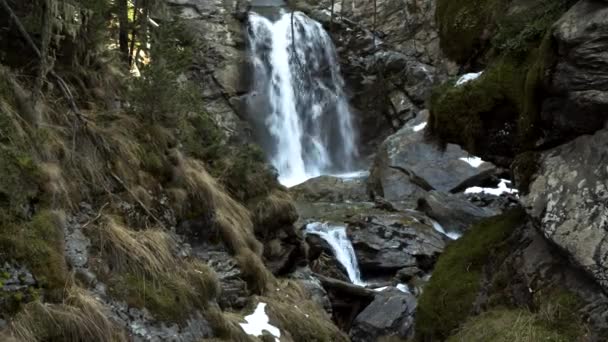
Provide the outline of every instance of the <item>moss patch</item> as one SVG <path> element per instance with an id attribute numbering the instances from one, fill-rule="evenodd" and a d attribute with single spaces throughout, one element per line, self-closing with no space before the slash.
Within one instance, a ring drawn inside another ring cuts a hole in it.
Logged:
<path id="1" fill-rule="evenodd" d="M 503 242 L 510 236 L 514 229 L 524 221 L 525 213 L 519 208 L 503 215 L 485 220 L 474 226 L 461 238 L 448 247 L 438 260 L 430 282 L 425 288 L 419 302 L 416 320 L 416 333 L 418 338 L 422 340 L 442 340 L 448 337 L 468 316 L 481 285 L 483 268 L 489 258 L 497 254 L 502 254 Z"/>
<path id="2" fill-rule="evenodd" d="M 484 75 L 477 80 L 455 88 L 452 82 L 438 86 L 432 94 L 429 105 L 431 113 L 430 132 L 444 142 L 451 142 L 465 146 L 470 152 L 486 158 L 488 153 L 511 158 L 518 153 L 532 149 L 541 132 L 540 111 L 545 92 L 545 78 L 556 60 L 550 27 L 574 2 L 570 0 L 538 0 L 510 3 L 500 0 L 475 1 L 471 0 L 440 0 L 437 6 L 437 18 L 440 29 L 442 47 L 448 56 L 462 63 L 475 56 L 479 60 L 489 60 Z M 487 37 L 488 44 L 479 47 L 481 36 Z"/>
<path id="3" fill-rule="evenodd" d="M 441 47 L 444 52 L 449 58 L 459 63 L 465 63 L 477 50 L 481 49 L 482 42 L 484 39 L 484 32 L 493 21 L 505 1 L 501 0 L 439 0 L 437 3 L 436 14 L 436 20 L 439 27 L 440 41 Z"/>
<path id="4" fill-rule="evenodd" d="M 63 230 L 61 216 L 51 211 L 42 211 L 34 216 L 31 221 L 15 221 L 11 216 L 2 215 L 2 233 L 0 237 L 0 262 L 13 260 L 28 266 L 40 286 L 45 290 L 45 294 L 48 299 L 57 300 L 61 299 L 61 292 L 66 283 L 67 275 L 67 266 L 64 259 L 63 250 Z"/>
<path id="5" fill-rule="evenodd" d="M 581 318 L 579 310 L 582 306 L 582 300 L 572 293 L 564 291 L 555 291 L 547 295 L 537 298 L 539 306 L 537 311 L 522 309 L 495 309 L 485 312 L 478 316 L 469 318 L 458 333 L 449 338 L 447 342 L 458 342 L 462 341 L 473 342 L 480 341 L 515 342 L 549 341 L 556 342 L 564 342 L 581 340 L 587 333 L 587 329 Z"/>

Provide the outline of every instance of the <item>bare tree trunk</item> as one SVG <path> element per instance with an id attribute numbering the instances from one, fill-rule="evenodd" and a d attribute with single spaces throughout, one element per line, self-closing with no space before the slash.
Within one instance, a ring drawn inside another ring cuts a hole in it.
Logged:
<path id="1" fill-rule="evenodd" d="M 131 31 L 131 39 L 129 51 L 129 57 L 128 64 L 130 68 L 133 64 L 133 56 L 135 51 L 136 39 L 138 32 L 138 26 L 141 27 L 142 23 L 141 17 L 144 15 L 138 16 L 140 10 L 142 6 L 137 7 L 141 1 L 134 0 L 133 27 Z"/>
<path id="2" fill-rule="evenodd" d="M 128 10 L 128 0 L 117 0 L 118 11 L 119 29 L 119 49 L 123 60 L 128 66 L 129 60 L 129 40 L 128 33 L 129 35 Z"/>
<path id="3" fill-rule="evenodd" d="M 51 17 L 52 15 L 51 0 L 41 0 L 43 9 L 42 22 L 42 27 L 40 49 L 40 59 L 37 78 L 36 78 L 34 90 L 32 96 L 35 104 L 41 95 L 44 82 L 49 69 L 50 69 L 49 60 L 49 49 L 52 32 L 52 26 Z"/>

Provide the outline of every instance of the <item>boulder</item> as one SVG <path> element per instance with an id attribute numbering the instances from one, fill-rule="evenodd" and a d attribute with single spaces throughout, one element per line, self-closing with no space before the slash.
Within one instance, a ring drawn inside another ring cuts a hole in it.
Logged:
<path id="1" fill-rule="evenodd" d="M 354 201 L 359 202 L 369 200 L 365 184 L 368 176 L 360 175 L 362 176 L 345 178 L 346 177 L 322 176 L 313 178 L 297 186 L 290 188 L 290 192 L 296 201 L 317 202 L 335 202 Z"/>
<path id="2" fill-rule="evenodd" d="M 548 140 L 562 142 L 578 135 L 592 133 L 602 128 L 608 117 L 608 42 L 605 38 L 608 34 L 608 2 L 586 0 L 577 2 L 554 26 L 553 37 L 557 46 L 557 63 L 549 83 L 553 95 L 545 100 L 542 107 L 542 119 L 548 127 L 549 133 Z"/>
<path id="3" fill-rule="evenodd" d="M 501 212 L 495 209 L 489 207 L 483 208 L 475 205 L 464 198 L 447 193 L 436 191 L 430 191 L 418 200 L 418 206 L 417 210 L 421 211 L 439 223 L 446 232 L 456 232 L 461 234 L 469 227 L 473 224 L 485 218 L 501 214 Z"/>
<path id="4" fill-rule="evenodd" d="M 422 197 L 426 191 L 435 190 L 447 192 L 460 188 L 462 184 L 471 179 L 479 181 L 486 177 L 491 177 L 497 168 L 493 164 L 486 162 L 476 167 L 461 159 L 470 157 L 466 151 L 453 144 L 448 144 L 444 150 L 435 144 L 426 140 L 423 129 L 428 118 L 428 111 L 421 111 L 415 119 L 408 123 L 396 133 L 386 139 L 380 148 L 372 167 L 369 183 L 372 191 L 390 201 L 398 201 L 415 202 L 418 197 Z"/>
<path id="5" fill-rule="evenodd" d="M 391 291 L 383 291 L 378 293 L 375 298 L 362 312 L 358 314 L 353 323 L 350 333 L 351 341 L 356 342 L 376 341 L 382 337 L 397 336 L 405 339 L 413 335 L 414 315 L 416 307 L 416 301 L 413 295 L 395 290 Z"/>
<path id="6" fill-rule="evenodd" d="M 593 135 L 584 135 L 568 143 L 543 153 L 540 158 L 538 171 L 530 186 L 529 194 L 524 197 L 523 201 L 529 214 L 537 220 L 544 235 L 569 254 L 574 261 L 595 278 L 604 289 L 608 291 L 608 232 L 608 168 L 606 164 L 608 157 L 608 130 L 604 129 Z"/>
<path id="7" fill-rule="evenodd" d="M 446 238 L 429 225 L 423 224 L 413 217 L 403 213 L 394 213 L 366 217 L 362 220 L 352 222 L 348 227 L 348 234 L 352 242 L 362 274 L 364 279 L 384 276 L 390 279 L 399 269 L 416 267 L 425 270 L 429 270 L 446 245 Z"/>
<path id="8" fill-rule="evenodd" d="M 307 267 L 303 268 L 298 269 L 290 275 L 292 278 L 296 279 L 305 291 L 307 291 L 312 301 L 318 304 L 328 313 L 331 315 L 332 311 L 332 306 L 328 296 L 327 291 L 323 287 L 320 280 L 314 276 L 313 272 Z"/>

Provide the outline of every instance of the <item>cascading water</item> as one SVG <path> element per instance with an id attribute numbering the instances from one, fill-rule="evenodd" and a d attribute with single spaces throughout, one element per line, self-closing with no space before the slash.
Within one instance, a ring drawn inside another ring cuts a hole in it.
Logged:
<path id="1" fill-rule="evenodd" d="M 346 233 L 346 228 L 342 226 L 333 226 L 326 223 L 311 223 L 306 226 L 306 233 L 317 235 L 327 242 L 331 247 L 337 260 L 343 265 L 351 282 L 356 285 L 364 286 L 366 284 L 362 281 L 355 253 L 353 246 Z"/>
<path id="2" fill-rule="evenodd" d="M 293 186 L 318 175 L 351 171 L 357 154 L 351 115 L 344 92 L 344 81 L 341 77 L 335 49 L 330 37 L 320 24 L 299 12 L 281 14 L 277 21 L 273 22 L 269 19 L 254 13 L 250 13 L 248 35 L 253 71 L 252 94 L 248 100 L 249 114 L 261 143 L 279 174 L 279 181 L 286 186 Z"/>

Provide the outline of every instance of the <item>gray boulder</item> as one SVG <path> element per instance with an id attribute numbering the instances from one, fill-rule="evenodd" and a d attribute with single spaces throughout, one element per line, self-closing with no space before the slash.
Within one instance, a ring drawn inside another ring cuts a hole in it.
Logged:
<path id="1" fill-rule="evenodd" d="M 352 327 L 350 331 L 350 337 L 353 342 L 361 342 L 376 341 L 381 337 L 398 336 L 402 338 L 407 338 L 413 336 L 414 314 L 416 307 L 416 301 L 413 295 L 395 290 L 380 292 L 375 298 L 355 319 Z"/>
<path id="2" fill-rule="evenodd" d="M 522 199 L 529 214 L 538 221 L 544 235 L 569 254 L 575 262 L 595 278 L 604 289 L 608 290 L 608 170 L 606 162 L 608 158 L 608 130 L 604 129 L 593 135 L 582 136 L 566 144 L 543 153 L 540 159 L 540 168 L 530 187 L 530 193 Z"/>
<path id="3" fill-rule="evenodd" d="M 403 213 L 388 214 L 369 216 L 362 220 L 352 222 L 348 227 L 348 234 L 354 247 L 358 262 L 364 279 L 380 276 L 387 276 L 392 277 L 399 269 L 415 267 L 425 270 L 429 270 L 446 245 L 446 238 L 429 225 L 423 224 L 415 218 Z"/>
<path id="4" fill-rule="evenodd" d="M 334 202 L 355 201 L 360 202 L 369 200 L 369 196 L 366 192 L 366 185 L 367 176 L 345 178 L 330 176 L 321 176 L 309 180 L 297 186 L 290 188 L 290 192 L 296 201 L 317 202 Z"/>
<path id="5" fill-rule="evenodd" d="M 434 190 L 448 192 L 458 188 L 462 184 L 471 179 L 481 180 L 485 177 L 491 177 L 496 169 L 493 164 L 485 162 L 478 167 L 474 167 L 460 159 L 469 157 L 468 153 L 455 144 L 448 144 L 444 150 L 440 149 L 437 145 L 426 140 L 423 128 L 423 124 L 428 120 L 428 111 L 421 111 L 416 119 L 410 122 L 397 132 L 385 140 L 379 150 L 372 167 L 369 182 L 372 191 L 390 201 L 404 201 L 413 203 L 427 191 Z"/>
<path id="6" fill-rule="evenodd" d="M 565 141 L 569 138 L 582 134 L 592 133 L 602 128 L 608 117 L 608 42 L 605 38 L 608 34 L 608 2 L 586 0 L 577 2 L 555 25 L 553 35 L 557 48 L 557 63 L 549 83 L 554 95 L 544 101 L 542 109 L 542 118 L 548 125 L 550 132 L 548 139 L 552 141 Z"/>
<path id="7" fill-rule="evenodd" d="M 500 214 L 499 210 L 488 208 L 483 208 L 475 205 L 466 199 L 447 193 L 435 191 L 430 191 L 418 200 L 418 206 L 417 210 L 421 211 L 439 223 L 446 232 L 457 232 L 461 234 L 473 224 L 485 218 Z"/>

